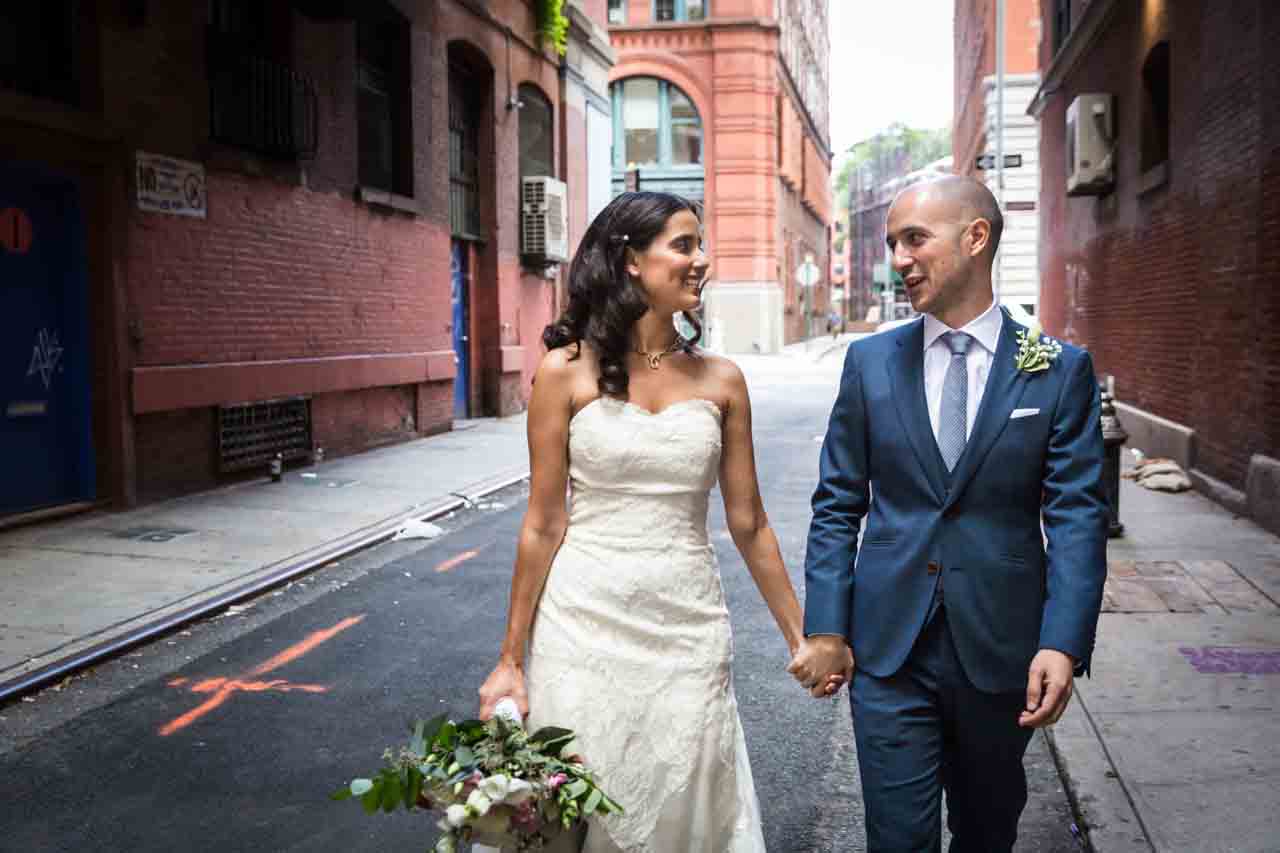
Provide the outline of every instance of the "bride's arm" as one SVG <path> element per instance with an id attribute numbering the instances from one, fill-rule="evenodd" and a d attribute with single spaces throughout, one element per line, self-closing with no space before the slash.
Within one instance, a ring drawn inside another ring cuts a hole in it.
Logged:
<path id="1" fill-rule="evenodd" d="M 776 537 L 770 525 L 760 494 L 754 455 L 750 401 L 745 379 L 737 366 L 724 360 L 723 367 L 727 389 L 727 406 L 724 416 L 720 484 L 730 534 L 794 656 L 804 639 L 802 612 L 781 555 Z"/>
<path id="2" fill-rule="evenodd" d="M 508 695 L 515 699 L 523 716 L 529 712 L 524 679 L 525 652 L 537 603 L 567 525 L 567 513 L 565 501 L 568 471 L 568 431 L 572 408 L 572 368 L 567 349 L 552 350 L 545 356 L 536 374 L 527 417 L 527 428 L 530 459 L 530 497 L 519 535 L 506 631 L 498 663 L 480 690 L 480 719 L 489 719 L 498 700 Z"/>

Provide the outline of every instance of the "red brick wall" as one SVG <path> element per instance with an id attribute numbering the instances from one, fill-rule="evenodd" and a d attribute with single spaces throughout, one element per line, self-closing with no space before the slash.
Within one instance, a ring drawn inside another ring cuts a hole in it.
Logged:
<path id="1" fill-rule="evenodd" d="M 1197 468 L 1240 489 L 1252 453 L 1280 454 L 1280 255 L 1280 82 L 1280 54 L 1270 47 L 1280 39 L 1280 6 L 1263 2 L 1225 4 L 1190 0 L 1163 6 L 1164 14 L 1144 17 L 1141 8 L 1120 3 L 1109 25 L 1041 115 L 1042 200 L 1041 216 L 1044 319 L 1048 330 L 1090 347 L 1101 374 L 1115 374 L 1119 399 L 1197 430 Z M 1066 107 L 1078 92 L 1112 92 L 1117 98 L 1118 146 L 1116 191 L 1102 198 L 1066 198 L 1062 140 Z M 1150 46 L 1163 38 L 1172 45 L 1172 116 L 1168 183 L 1144 194 L 1139 192 L 1141 65 Z"/>
<path id="2" fill-rule="evenodd" d="M 418 434 L 417 424 L 418 402 L 414 386 L 399 386 L 315 395 L 311 404 L 313 442 L 326 450 L 326 459 L 384 444 L 411 439 Z"/>
<path id="3" fill-rule="evenodd" d="M 129 294 L 137 339 L 134 362 L 140 366 L 440 350 L 450 348 L 449 234 L 446 226 L 432 219 L 377 212 L 348 198 L 226 172 L 208 175 L 209 217 L 204 221 L 134 211 L 129 237 Z"/>
<path id="4" fill-rule="evenodd" d="M 380 209 L 358 200 L 355 27 L 350 20 L 316 20 L 293 12 L 286 56 L 318 88 L 319 148 L 314 160 L 284 165 L 208 142 L 203 4 L 152 3 L 144 28 L 103 30 L 104 110 L 130 154 L 134 148 L 200 161 L 206 166 L 209 199 L 207 220 L 140 213 L 130 197 L 116 260 L 124 279 L 132 344 L 125 363 L 132 367 L 446 351 L 451 349 L 448 202 L 448 44 L 461 40 L 482 60 L 482 187 L 488 242 L 477 246 L 471 271 L 472 404 L 474 414 L 507 414 L 521 410 L 541 351 L 540 332 L 552 315 L 553 285 L 522 270 L 519 261 L 518 115 L 505 109 L 506 81 L 535 83 L 561 115 L 556 61 L 528 47 L 535 39 L 532 6 L 523 0 L 496 0 L 484 5 L 516 34 L 509 49 L 502 31 L 456 0 L 425 4 L 395 1 L 412 24 L 413 215 Z M 448 380 L 415 385 L 393 385 L 314 396 L 315 439 L 332 454 L 450 428 L 453 384 Z M 209 484 L 214 474 L 211 415 L 203 410 L 136 417 L 140 455 L 136 476 L 144 499 Z"/>

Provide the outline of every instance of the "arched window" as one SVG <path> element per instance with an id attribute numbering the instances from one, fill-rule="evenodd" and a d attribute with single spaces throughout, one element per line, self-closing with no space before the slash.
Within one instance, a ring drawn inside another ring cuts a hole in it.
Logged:
<path id="1" fill-rule="evenodd" d="M 650 77 L 632 77 L 614 84 L 612 88 L 615 126 L 614 145 L 614 164 L 616 169 L 645 166 L 663 168 L 687 166 L 701 166 L 703 162 L 702 125 L 697 110 L 690 98 L 677 87 L 664 80 Z"/>
<path id="2" fill-rule="evenodd" d="M 528 176 L 555 176 L 553 136 L 553 111 L 551 103 L 535 85 L 521 84 L 518 89 L 518 96 L 522 105 L 519 111 L 519 173 L 521 178 Z"/>

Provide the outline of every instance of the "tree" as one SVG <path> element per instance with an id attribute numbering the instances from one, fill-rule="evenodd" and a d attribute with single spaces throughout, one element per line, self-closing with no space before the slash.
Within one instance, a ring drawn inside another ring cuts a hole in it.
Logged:
<path id="1" fill-rule="evenodd" d="M 911 128 L 896 121 L 885 130 L 847 149 L 847 156 L 835 179 L 834 187 L 835 197 L 843 201 L 847 196 L 849 183 L 856 170 L 870 166 L 870 184 L 875 185 L 891 177 L 919 168 L 951 154 L 951 128 L 947 127 L 934 130 Z"/>

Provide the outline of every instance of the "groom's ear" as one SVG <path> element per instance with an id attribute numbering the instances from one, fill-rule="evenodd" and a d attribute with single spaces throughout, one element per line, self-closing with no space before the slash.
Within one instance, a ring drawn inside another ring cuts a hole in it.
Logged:
<path id="1" fill-rule="evenodd" d="M 986 218 L 977 218 L 971 222 L 966 231 L 966 249 L 970 257 L 978 257 L 985 253 L 991 244 L 991 237 L 992 231 L 991 224 Z"/>

